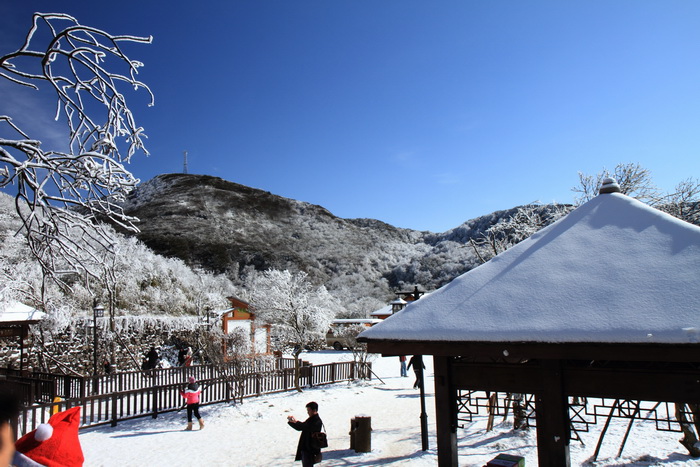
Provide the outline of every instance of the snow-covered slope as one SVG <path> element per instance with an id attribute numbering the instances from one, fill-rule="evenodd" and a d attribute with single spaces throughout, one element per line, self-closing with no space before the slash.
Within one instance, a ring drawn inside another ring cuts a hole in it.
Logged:
<path id="1" fill-rule="evenodd" d="M 439 287 L 478 264 L 471 247 L 464 245 L 471 238 L 478 237 L 490 226 L 513 213 L 515 209 L 499 212 L 471 221 L 442 234 L 397 228 L 377 220 L 367 219 L 343 219 L 335 216 L 323 207 L 274 195 L 270 193 L 209 176 L 177 174 L 159 176 L 140 185 L 125 206 L 127 213 L 141 218 L 139 238 L 156 251 L 167 256 L 176 256 L 193 265 L 199 265 L 217 272 L 226 272 L 234 276 L 246 267 L 302 270 L 342 298 L 372 297 L 383 301 L 393 296 L 392 289 L 416 283 L 427 290 Z"/>

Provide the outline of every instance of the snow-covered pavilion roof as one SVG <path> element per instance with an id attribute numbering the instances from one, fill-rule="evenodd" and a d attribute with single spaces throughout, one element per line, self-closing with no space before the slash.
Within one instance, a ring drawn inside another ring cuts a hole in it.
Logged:
<path id="1" fill-rule="evenodd" d="M 405 309 L 362 333 L 361 337 L 370 341 L 459 342 L 618 343 L 671 344 L 700 342 L 700 228 L 682 221 L 618 192 L 599 195 L 555 223 L 482 265 L 464 274 L 430 295 L 408 305 Z"/>
<path id="2" fill-rule="evenodd" d="M 0 323 L 16 322 L 37 321 L 43 319 L 46 314 L 20 302 L 11 302 L 1 309 L 0 310 Z"/>
<path id="3" fill-rule="evenodd" d="M 387 305 L 383 307 L 370 313 L 370 316 L 385 316 L 392 315 L 392 305 Z"/>

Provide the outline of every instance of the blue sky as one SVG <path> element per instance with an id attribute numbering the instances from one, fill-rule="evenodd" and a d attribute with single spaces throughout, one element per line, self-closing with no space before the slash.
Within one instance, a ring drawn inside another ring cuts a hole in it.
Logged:
<path id="1" fill-rule="evenodd" d="M 172 2 L 123 0 L 119 2 L 1 0 L 0 5 L 0 55 L 16 49 L 23 40 L 33 11 L 70 13 L 83 23 L 117 34 L 153 35 L 153 44 L 128 47 L 131 57 L 146 63 L 139 76 L 155 93 L 156 106 L 146 108 L 144 95 L 127 93 L 139 124 L 144 126 L 151 157 L 136 156 L 129 168 L 144 181 L 158 174 L 183 171 L 183 151 L 187 150 L 189 172 L 210 175 L 325 207 L 338 216 L 375 218 L 400 227 L 442 232 L 477 216 L 531 202 L 571 202 L 579 171 L 592 174 L 620 163 L 637 162 L 650 170 L 658 186 L 668 192 L 681 180 L 700 175 L 700 1 L 543 1 L 281 0 Z M 0 115 L 9 107 L 16 119 L 34 126 L 53 117 L 54 106 L 2 83 L 0 90 Z"/>

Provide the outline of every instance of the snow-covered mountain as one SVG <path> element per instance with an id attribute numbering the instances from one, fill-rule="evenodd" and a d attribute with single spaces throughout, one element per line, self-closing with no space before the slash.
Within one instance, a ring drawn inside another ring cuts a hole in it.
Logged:
<path id="1" fill-rule="evenodd" d="M 497 212 L 471 220 L 442 234 L 397 228 L 375 219 L 340 219 L 321 206 L 286 198 L 211 176 L 179 174 L 165 174 L 141 184 L 125 204 L 126 213 L 140 218 L 138 238 L 159 254 L 181 258 L 190 265 L 195 265 L 236 278 L 248 268 L 302 270 L 341 298 L 373 297 L 378 300 L 392 298 L 395 288 L 416 285 L 428 290 L 439 287 L 479 263 L 469 243 L 469 238 L 479 238 L 491 225 L 514 214 L 516 208 Z"/>

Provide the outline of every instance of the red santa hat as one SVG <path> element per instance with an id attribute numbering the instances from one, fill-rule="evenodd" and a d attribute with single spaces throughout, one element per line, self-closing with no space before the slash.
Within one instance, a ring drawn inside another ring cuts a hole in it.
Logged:
<path id="1" fill-rule="evenodd" d="M 20 438 L 15 445 L 17 451 L 32 460 L 46 467 L 79 467 L 83 465 L 84 458 L 78 435 L 78 431 L 80 423 L 80 407 L 78 406 L 55 414 L 49 419 L 48 424 L 42 424 L 33 431 Z"/>

